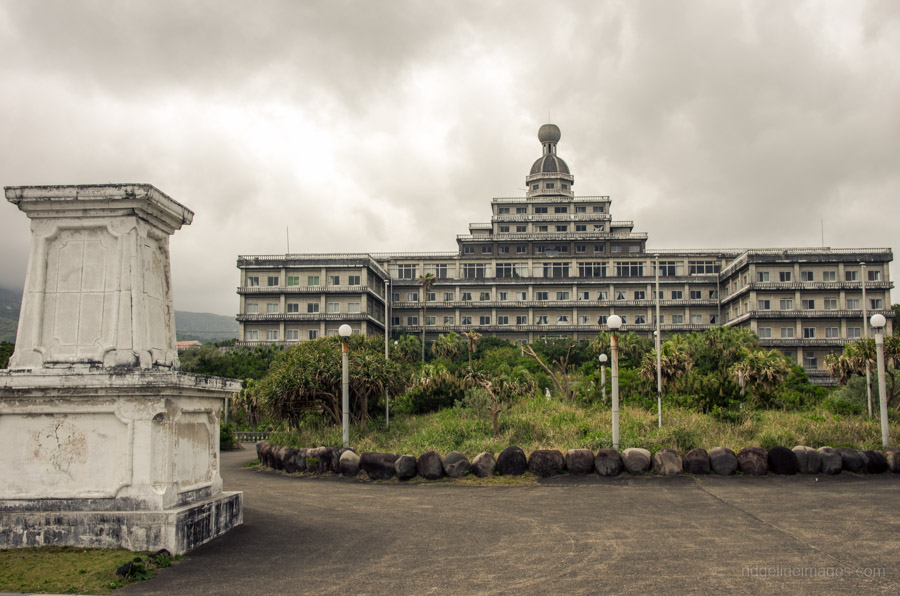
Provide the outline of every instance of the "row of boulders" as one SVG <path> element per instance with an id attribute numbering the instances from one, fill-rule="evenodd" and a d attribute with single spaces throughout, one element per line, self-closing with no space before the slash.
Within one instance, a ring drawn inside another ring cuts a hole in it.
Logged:
<path id="1" fill-rule="evenodd" d="M 442 457 L 435 451 L 428 451 L 418 457 L 378 452 L 358 454 L 352 450 L 326 447 L 296 449 L 272 445 L 265 441 L 256 444 L 260 465 L 287 472 L 336 473 L 352 477 L 363 471 L 372 479 L 393 479 L 408 480 L 418 476 L 426 479 L 457 478 L 470 474 L 480 477 L 498 475 L 520 475 L 528 472 L 541 478 L 566 473 L 583 476 L 595 472 L 601 476 L 615 476 L 623 472 L 634 474 L 652 473 L 668 476 L 684 473 L 698 475 L 707 474 L 732 475 L 738 472 L 747 475 L 840 474 L 843 470 L 860 474 L 900 473 L 900 448 L 891 448 L 883 452 L 848 448 L 774 447 L 768 450 L 756 447 L 744 448 L 737 452 L 720 446 L 711 450 L 693 449 L 683 456 L 673 449 L 662 449 L 652 454 L 643 448 L 615 449 L 600 449 L 596 454 L 586 449 L 570 449 L 565 454 L 555 449 L 536 449 L 527 457 L 520 447 L 507 447 L 495 458 L 491 452 L 480 453 L 470 462 L 464 454 L 453 451 Z"/>

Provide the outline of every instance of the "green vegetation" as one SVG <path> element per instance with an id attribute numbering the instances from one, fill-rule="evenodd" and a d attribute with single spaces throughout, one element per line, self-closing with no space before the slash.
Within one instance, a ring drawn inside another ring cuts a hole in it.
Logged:
<path id="1" fill-rule="evenodd" d="M 14 344 L 4 341 L 0 343 L 0 369 L 4 369 L 7 368 L 9 359 L 14 351 Z"/>
<path id="2" fill-rule="evenodd" d="M 149 553 L 137 553 L 121 549 L 86 549 L 67 547 L 42 547 L 0 551 L 0 591 L 17 592 L 91 594 L 105 594 L 131 583 L 153 577 L 159 568 L 172 566 L 172 559 L 165 552 L 155 556 Z M 131 562 L 127 575 L 123 577 L 116 574 L 117 569 Z"/>

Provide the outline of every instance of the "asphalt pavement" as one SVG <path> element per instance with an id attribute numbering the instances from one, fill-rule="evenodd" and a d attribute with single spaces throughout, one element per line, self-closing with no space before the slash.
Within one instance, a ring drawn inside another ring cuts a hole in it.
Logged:
<path id="1" fill-rule="evenodd" d="M 123 594 L 631 594 L 696 593 L 769 594 L 900 593 L 900 474 L 764 477 L 555 477 L 536 486 L 467 486 L 447 481 L 415 484 L 365 482 L 336 477 L 306 478 L 240 466 L 256 458 L 254 449 L 222 453 L 222 473 L 226 490 L 244 490 L 244 525 L 190 553 L 187 558 L 155 578 L 116 592 Z"/>

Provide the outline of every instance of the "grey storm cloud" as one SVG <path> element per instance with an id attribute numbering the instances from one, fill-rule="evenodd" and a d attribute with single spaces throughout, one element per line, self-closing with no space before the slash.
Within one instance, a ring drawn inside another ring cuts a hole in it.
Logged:
<path id="1" fill-rule="evenodd" d="M 176 308 L 230 314 L 236 311 L 236 255 L 298 252 L 451 250 L 469 222 L 488 220 L 491 196 L 521 196 L 526 172 L 540 151 L 535 132 L 548 119 L 562 127 L 560 153 L 574 170 L 577 193 L 611 195 L 616 219 L 633 219 L 653 248 L 809 246 L 825 241 L 829 246 L 898 246 L 895 228 L 900 208 L 900 5 L 895 2 L 722 2 L 718 1 L 626 2 L 416 2 L 312 1 L 210 2 L 0 1 L 0 129 L 5 133 L 0 155 L 0 185 L 149 181 L 197 212 L 193 225 L 177 233 L 172 242 Z M 27 219 L 7 204 L 0 219 L 0 287 L 22 288 L 29 239 Z"/>

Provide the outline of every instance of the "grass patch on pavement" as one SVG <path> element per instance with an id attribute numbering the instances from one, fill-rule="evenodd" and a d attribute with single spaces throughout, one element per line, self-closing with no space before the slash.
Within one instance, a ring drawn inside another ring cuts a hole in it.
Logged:
<path id="1" fill-rule="evenodd" d="M 612 447 L 610 408 L 601 404 L 580 404 L 542 396 L 519 400 L 500 416 L 500 437 L 493 437 L 490 420 L 479 417 L 469 409 L 458 407 L 423 415 L 393 414 L 389 429 L 385 429 L 384 419 L 375 419 L 364 425 L 353 425 L 350 431 L 351 447 L 359 453 L 376 451 L 418 455 L 432 449 L 444 455 L 450 451 L 460 451 L 470 458 L 485 450 L 497 454 L 508 446 L 519 446 L 527 453 L 536 449 L 554 448 L 563 451 L 573 448 L 598 449 Z M 728 447 L 734 450 L 752 446 L 764 447 L 804 445 L 815 448 L 823 446 L 850 446 L 863 449 L 881 449 L 879 419 L 854 415 L 836 414 L 822 407 L 804 411 L 758 410 L 745 409 L 724 417 L 664 404 L 662 429 L 657 427 L 657 411 L 626 405 L 620 409 L 620 448 L 642 447 L 654 452 L 662 448 L 672 448 L 684 453 L 694 448 Z M 270 443 L 296 448 L 342 444 L 341 426 L 307 420 L 300 430 L 272 434 Z M 891 411 L 890 444 L 900 443 L 900 417 Z"/>
<path id="2" fill-rule="evenodd" d="M 0 591 L 11 592 L 68 594 L 106 594 L 126 585 L 155 576 L 159 567 L 168 566 L 172 563 L 161 556 L 159 564 L 150 553 L 135 552 L 122 549 L 89 549 L 69 547 L 41 547 L 4 550 L 0 550 Z M 142 565 L 136 564 L 130 577 L 124 578 L 117 575 L 116 569 L 140 556 Z"/>

